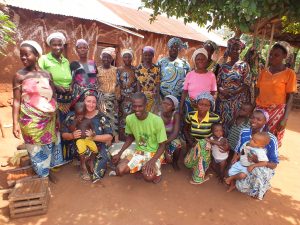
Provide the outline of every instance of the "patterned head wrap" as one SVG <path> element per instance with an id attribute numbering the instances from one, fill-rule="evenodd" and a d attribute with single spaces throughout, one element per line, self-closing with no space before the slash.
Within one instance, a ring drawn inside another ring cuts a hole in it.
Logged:
<path id="1" fill-rule="evenodd" d="M 206 46 L 211 46 L 214 50 L 214 51 L 218 50 L 218 47 L 216 43 L 210 40 L 208 40 L 204 42 L 203 46 L 208 45 Z"/>
<path id="2" fill-rule="evenodd" d="M 87 46 L 88 46 L 88 44 L 86 40 L 82 39 L 78 39 L 76 42 L 76 47 L 78 47 L 78 45 L 83 44 Z"/>
<path id="3" fill-rule="evenodd" d="M 26 44 L 31 46 L 38 52 L 39 56 L 39 58 L 42 54 L 42 49 L 40 45 L 35 41 L 31 40 L 27 40 L 23 41 L 20 45 L 21 48 L 22 46 L 22 45 Z"/>
<path id="4" fill-rule="evenodd" d="M 206 49 L 202 48 L 198 48 L 200 49 L 195 50 L 192 56 L 192 60 L 195 65 L 195 60 L 198 54 L 202 54 L 207 58 L 208 58 L 208 54 Z"/>
<path id="5" fill-rule="evenodd" d="M 133 50 L 130 48 L 126 49 L 124 49 L 121 53 L 122 58 L 125 54 L 130 54 L 133 59 L 134 57 Z"/>
<path id="6" fill-rule="evenodd" d="M 103 49 L 100 55 L 100 57 L 101 59 L 104 53 L 109 54 L 114 60 L 116 56 L 115 48 L 110 47 L 106 47 L 108 48 Z"/>
<path id="7" fill-rule="evenodd" d="M 50 45 L 50 43 L 52 39 L 60 39 L 64 45 L 66 43 L 66 39 L 64 35 L 60 32 L 55 32 L 53 33 L 52 33 L 47 37 L 46 42 L 48 45 L 49 47 Z"/>
<path id="8" fill-rule="evenodd" d="M 242 51 L 245 47 L 245 44 L 238 38 L 233 38 L 235 37 L 231 38 L 227 41 L 227 45 L 229 49 L 231 49 L 233 45 L 238 44 Z"/>
<path id="9" fill-rule="evenodd" d="M 178 108 L 179 102 L 177 98 L 175 96 L 171 95 L 167 95 L 167 96 L 164 97 L 167 98 L 168 98 L 173 102 L 175 110 Z"/>
<path id="10" fill-rule="evenodd" d="M 155 53 L 155 49 L 151 46 L 146 46 L 143 48 L 143 52 L 151 52 L 154 56 Z"/>
<path id="11" fill-rule="evenodd" d="M 201 93 L 197 96 L 195 100 L 196 100 L 197 104 L 200 100 L 204 99 L 209 100 L 211 105 L 211 111 L 212 109 L 213 111 L 215 102 L 214 97 L 209 93 L 211 92 L 203 92 Z"/>
<path id="12" fill-rule="evenodd" d="M 270 117 L 268 112 L 262 109 L 258 108 L 257 108 L 253 111 L 256 111 L 261 112 L 264 116 L 266 120 L 266 123 L 269 121 Z"/>
<path id="13" fill-rule="evenodd" d="M 291 51 L 290 52 L 291 48 L 291 45 L 288 43 L 284 41 L 278 41 L 280 42 L 276 42 L 272 47 L 275 45 L 278 45 L 285 49 L 287 53 L 287 57 L 289 55 Z"/>
<path id="14" fill-rule="evenodd" d="M 179 51 L 184 48 L 185 49 L 189 48 L 188 47 L 188 43 L 187 42 L 183 43 L 183 42 L 180 38 L 176 37 L 174 37 L 170 39 L 169 40 L 167 44 L 168 48 L 170 49 L 173 45 L 177 45 Z"/>

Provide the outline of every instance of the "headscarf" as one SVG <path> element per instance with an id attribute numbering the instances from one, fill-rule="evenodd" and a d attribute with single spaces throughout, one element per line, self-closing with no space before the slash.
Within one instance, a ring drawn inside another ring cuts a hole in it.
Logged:
<path id="1" fill-rule="evenodd" d="M 218 50 L 218 47 L 216 43 L 210 40 L 208 40 L 204 42 L 203 46 L 207 45 L 211 46 L 214 50 L 214 51 Z"/>
<path id="2" fill-rule="evenodd" d="M 176 37 L 174 37 L 170 39 L 169 40 L 167 44 L 168 48 L 170 49 L 173 45 L 177 45 L 178 47 L 178 49 L 179 51 L 184 48 L 185 49 L 189 48 L 188 47 L 188 43 L 187 42 L 183 43 L 183 42 L 180 38 Z"/>
<path id="3" fill-rule="evenodd" d="M 49 47 L 50 45 L 50 43 L 52 39 L 60 39 L 64 45 L 66 43 L 66 39 L 64 35 L 60 32 L 55 32 L 53 33 L 52 33 L 47 37 L 46 42 L 48 45 Z"/>
<path id="4" fill-rule="evenodd" d="M 143 48 L 143 52 L 151 52 L 154 56 L 155 50 L 152 46 L 146 46 Z"/>
<path id="5" fill-rule="evenodd" d="M 195 50 L 192 56 L 192 60 L 195 65 L 195 60 L 198 54 L 203 54 L 207 59 L 208 57 L 207 49 L 206 51 L 204 48 L 200 48 L 196 50 Z"/>
<path id="6" fill-rule="evenodd" d="M 22 45 L 26 44 L 31 46 L 38 52 L 39 56 L 39 58 L 42 54 L 43 53 L 42 50 L 41 46 L 35 41 L 31 40 L 27 40 L 23 41 L 20 45 L 21 48 L 22 46 Z"/>
<path id="7" fill-rule="evenodd" d="M 232 37 L 234 38 L 231 38 L 227 41 L 227 45 L 229 49 L 231 49 L 233 45 L 238 44 L 242 51 L 245 47 L 245 44 L 238 38 Z"/>
<path id="8" fill-rule="evenodd" d="M 133 59 L 134 57 L 133 50 L 130 48 L 126 49 L 124 49 L 121 53 L 122 58 L 125 54 L 130 54 Z"/>
<path id="9" fill-rule="evenodd" d="M 84 45 L 88 46 L 88 44 L 86 40 L 82 39 L 78 39 L 76 42 L 76 45 L 75 46 L 77 47 L 81 44 L 86 44 Z"/>
<path id="10" fill-rule="evenodd" d="M 175 110 L 178 108 L 179 102 L 177 98 L 175 96 L 171 95 L 167 95 L 167 96 L 164 97 L 167 98 L 168 98 L 173 102 Z"/>
<path id="11" fill-rule="evenodd" d="M 290 44 L 284 41 L 278 41 L 280 42 L 276 42 L 272 47 L 277 44 L 278 45 L 279 45 L 285 49 L 287 53 L 287 57 L 289 55 L 291 51 L 290 52 L 291 47 Z"/>
<path id="12" fill-rule="evenodd" d="M 104 53 L 109 54 L 114 60 L 116 56 L 115 48 L 110 47 L 106 47 L 108 48 L 103 49 L 100 55 L 100 57 L 101 59 Z"/>
<path id="13" fill-rule="evenodd" d="M 266 123 L 269 121 L 270 117 L 268 112 L 262 109 L 258 108 L 257 108 L 253 111 L 256 111 L 261 112 L 264 116 L 266 120 Z"/>
<path id="14" fill-rule="evenodd" d="M 203 92 L 201 93 L 197 96 L 195 100 L 196 100 L 197 104 L 200 100 L 204 99 L 209 100 L 211 105 L 211 111 L 212 109 L 213 111 L 215 102 L 214 97 L 209 93 L 211 92 Z"/>

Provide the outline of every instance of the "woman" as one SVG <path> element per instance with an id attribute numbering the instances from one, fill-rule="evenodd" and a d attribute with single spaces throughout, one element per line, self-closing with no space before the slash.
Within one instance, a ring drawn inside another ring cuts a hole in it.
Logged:
<path id="1" fill-rule="evenodd" d="M 133 56 L 133 51 L 130 49 L 124 49 L 121 54 L 122 58 L 123 58 L 124 66 L 119 67 L 117 71 L 117 85 L 120 91 L 119 108 L 119 134 L 120 140 L 125 141 L 125 120 L 127 116 L 128 115 L 132 113 L 132 108 L 131 95 L 136 92 L 140 91 L 140 88 L 138 84 L 137 80 L 135 76 L 135 68 L 132 64 Z"/>
<path id="2" fill-rule="evenodd" d="M 106 166 L 108 161 L 109 161 L 109 157 L 105 143 L 111 142 L 113 137 L 112 134 L 113 133 L 109 122 L 105 115 L 97 109 L 97 95 L 96 91 L 88 90 L 84 95 L 84 102 L 86 109 L 86 113 L 85 117 L 92 120 L 93 125 L 95 130 L 93 131 L 87 131 L 86 135 L 92 137 L 92 139 L 96 144 L 98 148 L 98 156 L 97 154 L 94 167 L 94 171 L 90 171 L 93 173 L 92 177 L 92 181 L 96 182 L 102 178 L 103 178 L 106 170 Z M 75 145 L 73 141 L 81 137 L 81 131 L 77 130 L 72 132 L 68 129 L 75 119 L 74 112 L 70 112 L 63 124 L 62 131 L 62 138 L 65 140 L 72 141 L 71 147 L 74 152 Z M 81 176 L 83 180 L 90 180 L 90 177 L 83 173 Z M 95 135 L 92 133 L 95 132 Z"/>
<path id="3" fill-rule="evenodd" d="M 293 97 L 293 93 L 296 93 L 297 89 L 296 85 L 297 85 L 296 75 L 294 71 L 286 67 L 283 61 L 287 57 L 288 53 L 287 49 L 283 44 L 277 43 L 271 48 L 269 59 L 270 63 L 270 67 L 262 70 L 260 74 L 258 79 L 257 86 L 259 92 L 258 96 L 256 100 L 257 108 L 261 108 L 268 112 L 270 116 L 270 119 L 267 124 L 270 131 L 272 133 L 277 137 L 279 146 L 281 146 L 288 118 L 290 112 L 292 107 Z"/>
<path id="4" fill-rule="evenodd" d="M 188 62 L 184 59 L 178 58 L 178 53 L 183 49 L 187 49 L 188 45 L 187 43 L 183 43 L 181 39 L 176 37 L 172 37 L 167 43 L 169 51 L 169 56 L 161 58 L 157 63 L 160 67 L 161 71 L 161 75 L 160 94 L 164 97 L 168 95 L 174 95 L 179 101 L 182 94 L 182 89 L 185 78 L 190 69 Z"/>
<path id="5" fill-rule="evenodd" d="M 233 119 L 236 115 L 240 108 L 243 102 L 247 103 L 250 102 L 250 89 L 251 79 L 249 71 L 249 67 L 247 63 L 239 60 L 239 56 L 241 52 L 245 46 L 239 39 L 235 38 L 228 39 L 228 55 L 231 59 L 226 63 L 221 65 L 217 76 L 218 96 L 216 102 L 216 112 L 221 118 L 224 124 L 225 134 L 228 135 L 228 130 L 233 123 Z"/>
<path id="6" fill-rule="evenodd" d="M 197 111 L 193 111 L 188 113 L 185 119 L 184 129 L 184 133 L 187 143 L 187 147 L 188 151 L 184 161 L 186 167 L 193 170 L 192 178 L 190 181 L 191 184 L 201 184 L 208 180 L 205 178 L 205 174 L 210 165 L 211 159 L 210 149 L 205 138 L 210 137 L 212 124 L 221 121 L 218 115 L 210 111 L 214 108 L 214 99 L 212 95 L 208 92 L 203 92 L 196 97 L 197 106 Z"/>
<path id="7" fill-rule="evenodd" d="M 70 66 L 72 77 L 72 83 L 71 87 L 72 91 L 72 107 L 79 100 L 78 98 L 88 89 L 94 89 L 96 88 L 97 76 L 98 71 L 94 60 L 88 60 L 88 53 L 89 47 L 87 42 L 83 39 L 79 39 L 76 43 L 76 52 L 80 60 L 71 62 Z"/>
<path id="8" fill-rule="evenodd" d="M 258 167 L 253 169 L 245 179 L 236 181 L 236 187 L 239 192 L 245 193 L 252 197 L 262 200 L 265 194 L 270 187 L 270 180 L 274 175 L 276 166 L 279 162 L 278 157 L 278 143 L 276 137 L 270 133 L 269 134 L 271 140 L 270 143 L 266 146 L 268 159 L 269 159 L 268 165 L 265 167 Z M 235 150 L 235 154 L 232 160 L 231 165 L 237 161 L 237 155 L 240 151 L 242 147 L 246 142 L 250 141 L 252 135 L 258 132 L 262 131 L 266 131 L 266 125 L 268 121 L 269 117 L 268 112 L 261 110 L 255 110 L 250 120 L 251 128 L 244 128 L 241 132 L 238 144 Z M 258 160 L 257 157 L 253 156 L 249 159 L 257 164 Z"/>
<path id="9" fill-rule="evenodd" d="M 153 64 L 153 59 L 155 51 L 153 47 L 149 46 L 147 46 L 143 48 L 142 57 L 142 62 L 136 69 L 135 76 L 136 74 L 137 80 L 138 80 L 141 87 L 141 91 L 146 95 L 147 99 L 147 103 L 146 110 L 149 112 L 157 112 L 158 108 L 157 108 L 159 101 L 159 96 L 160 74 L 160 69 L 158 65 Z"/>
<path id="10" fill-rule="evenodd" d="M 217 44 L 214 42 L 210 40 L 208 40 L 203 44 L 203 48 L 207 51 L 208 55 L 208 59 L 207 70 L 212 72 L 215 73 L 216 71 L 216 69 L 217 61 L 214 61 L 212 58 L 212 56 L 214 53 L 218 48 Z"/>
<path id="11" fill-rule="evenodd" d="M 166 160 L 168 163 L 172 163 L 173 168 L 176 170 L 179 170 L 178 161 L 180 154 L 181 146 L 181 142 L 179 138 L 180 122 L 180 116 L 177 110 L 179 104 L 178 99 L 174 96 L 170 95 L 166 95 L 162 102 L 162 110 L 160 113 L 160 115 L 164 122 L 167 134 L 168 139 L 165 143 L 166 147 L 165 156 Z"/>
<path id="12" fill-rule="evenodd" d="M 192 60 L 195 66 L 195 70 L 188 73 L 185 80 L 183 88 L 183 92 L 180 103 L 180 113 L 183 114 L 184 110 L 184 104 L 185 106 L 185 112 L 188 113 L 196 109 L 195 100 L 199 93 L 204 92 L 210 92 L 210 94 L 214 96 L 216 94 L 217 88 L 215 75 L 211 72 L 207 70 L 208 57 L 208 53 L 204 48 L 200 48 L 195 51 L 192 56 Z"/>
<path id="13" fill-rule="evenodd" d="M 13 132 L 15 137 L 20 139 L 20 134 L 22 133 L 26 148 L 29 154 L 34 170 L 39 177 L 49 177 L 50 167 L 55 166 L 62 162 L 62 154 L 54 154 L 56 138 L 56 110 L 57 104 L 55 98 L 55 91 L 51 74 L 45 71 L 43 71 L 38 67 L 37 60 L 42 54 L 42 49 L 38 43 L 34 41 L 28 40 L 21 43 L 20 48 L 20 58 L 24 66 L 25 67 L 17 72 L 13 79 L 13 92 L 14 96 L 13 101 Z"/>
<path id="14" fill-rule="evenodd" d="M 98 67 L 98 85 L 97 89 L 100 95 L 100 108 L 105 114 L 108 118 L 113 130 L 113 135 L 116 143 L 119 141 L 118 134 L 118 107 L 117 98 L 119 97 L 117 91 L 117 68 L 111 65 L 116 56 L 115 49 L 110 47 L 103 49 L 100 56 L 102 65 Z"/>

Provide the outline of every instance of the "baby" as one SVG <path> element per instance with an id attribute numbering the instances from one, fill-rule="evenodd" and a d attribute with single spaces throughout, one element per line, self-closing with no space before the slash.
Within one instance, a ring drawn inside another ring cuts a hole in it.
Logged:
<path id="1" fill-rule="evenodd" d="M 212 166 L 213 168 L 216 172 L 221 181 L 223 181 L 225 172 L 226 165 L 226 161 L 228 157 L 229 146 L 228 143 L 227 139 L 223 137 L 224 133 L 223 129 L 222 124 L 218 123 L 212 125 L 212 134 L 213 134 L 209 139 L 205 139 L 211 144 L 212 155 L 214 160 L 212 162 Z"/>
<path id="2" fill-rule="evenodd" d="M 250 142 L 245 143 L 242 148 L 239 158 L 240 158 L 239 161 L 234 163 L 231 167 L 228 172 L 229 177 L 225 179 L 225 183 L 229 185 L 231 185 L 230 186 L 227 192 L 231 191 L 235 188 L 235 184 L 236 180 L 241 180 L 247 177 L 248 173 L 252 171 L 255 167 L 263 167 L 267 165 L 268 161 L 269 161 L 267 156 L 265 147 L 269 144 L 270 140 L 270 138 L 267 132 L 258 132 L 253 135 L 250 141 Z M 250 158 L 254 155 L 256 155 L 258 161 L 259 162 L 255 163 L 248 159 Z"/>
<path id="3" fill-rule="evenodd" d="M 69 129 L 73 132 L 77 130 L 81 130 L 81 137 L 75 141 L 76 143 L 78 153 L 80 157 L 80 161 L 82 173 L 82 179 L 87 180 L 89 180 L 89 175 L 87 171 L 86 165 L 86 161 L 89 160 L 89 164 L 91 172 L 93 172 L 94 168 L 94 163 L 95 157 L 98 152 L 98 149 L 96 143 L 92 140 L 93 136 L 89 137 L 86 136 L 86 131 L 91 130 L 94 132 L 94 130 L 91 119 L 85 118 L 86 109 L 84 103 L 78 102 L 80 103 L 76 103 L 75 108 L 75 118 L 73 122 L 69 127 Z"/>

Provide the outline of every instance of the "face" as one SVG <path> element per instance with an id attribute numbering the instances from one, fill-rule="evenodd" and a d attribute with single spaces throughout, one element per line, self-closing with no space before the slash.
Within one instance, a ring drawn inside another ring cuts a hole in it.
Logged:
<path id="1" fill-rule="evenodd" d="M 250 146 L 253 147 L 257 147 L 262 148 L 266 146 L 268 142 L 268 139 L 264 136 L 258 134 L 254 134 L 256 135 L 253 135 L 250 141 Z"/>
<path id="2" fill-rule="evenodd" d="M 164 98 L 164 100 L 162 102 L 162 108 L 163 112 L 170 112 L 174 111 L 174 104 L 172 100 L 168 98 Z"/>
<path id="3" fill-rule="evenodd" d="M 204 46 L 205 51 L 206 50 L 208 54 L 208 57 L 210 60 L 214 52 L 214 47 L 213 49 L 212 45 L 207 44 L 205 45 Z"/>
<path id="4" fill-rule="evenodd" d="M 75 114 L 76 120 L 81 121 L 82 121 L 85 115 L 84 109 L 80 109 L 80 110 L 75 111 Z"/>
<path id="5" fill-rule="evenodd" d="M 178 55 L 179 52 L 178 45 L 173 44 L 169 50 L 169 57 L 173 59 L 176 59 Z"/>
<path id="6" fill-rule="evenodd" d="M 50 42 L 50 45 L 51 51 L 54 56 L 60 57 L 63 51 L 64 46 L 62 40 L 54 38 L 54 40 L 53 38 Z"/>
<path id="7" fill-rule="evenodd" d="M 208 61 L 205 55 L 204 55 L 200 53 L 200 54 L 197 55 L 195 59 L 195 65 L 197 69 L 205 69 L 207 66 Z"/>
<path id="8" fill-rule="evenodd" d="M 210 101 L 206 99 L 202 99 L 198 101 L 197 105 L 197 109 L 199 113 L 204 114 L 208 112 L 211 106 Z"/>
<path id="9" fill-rule="evenodd" d="M 146 109 L 146 105 L 144 99 L 133 99 L 132 103 L 132 107 L 133 111 L 138 119 L 143 119 L 147 112 Z"/>
<path id="10" fill-rule="evenodd" d="M 233 44 L 233 45 L 230 49 L 229 54 L 228 52 L 229 56 L 230 57 L 233 59 L 238 59 L 241 52 L 241 49 L 239 44 Z"/>
<path id="11" fill-rule="evenodd" d="M 280 65 L 282 64 L 284 59 L 285 59 L 287 55 L 281 50 L 283 49 L 277 48 L 272 48 L 270 52 L 269 59 L 270 65 L 276 66 L 274 65 Z"/>
<path id="12" fill-rule="evenodd" d="M 239 116 L 244 117 L 250 117 L 250 116 L 252 113 L 252 106 L 250 105 L 242 104 L 241 109 L 239 111 Z"/>
<path id="13" fill-rule="evenodd" d="M 106 53 L 103 53 L 102 55 L 102 59 L 101 57 L 103 67 L 108 68 L 109 68 L 113 60 L 112 56 Z"/>
<path id="14" fill-rule="evenodd" d="M 152 52 L 146 51 L 147 52 L 143 52 L 142 56 L 143 60 L 143 62 L 148 64 L 152 63 L 153 58 L 154 56 Z"/>
<path id="15" fill-rule="evenodd" d="M 214 136 L 218 138 L 222 137 L 223 135 L 223 130 L 222 126 L 217 125 L 219 126 L 214 126 L 213 131 L 212 131 Z"/>
<path id="16" fill-rule="evenodd" d="M 254 129 L 258 130 L 262 128 L 263 128 L 266 123 L 266 119 L 263 114 L 262 112 L 256 111 L 252 114 L 252 115 L 250 119 L 250 124 L 252 129 Z"/>
<path id="17" fill-rule="evenodd" d="M 96 109 L 97 101 L 95 96 L 87 96 L 84 101 L 87 113 L 88 112 L 94 112 Z"/>
<path id="18" fill-rule="evenodd" d="M 26 68 L 29 67 L 33 66 L 35 65 L 38 58 L 34 53 L 33 53 L 31 48 L 26 46 L 24 46 L 20 48 L 20 58 L 23 64 Z"/>
<path id="19" fill-rule="evenodd" d="M 76 47 L 76 51 L 79 57 L 82 58 L 86 58 L 88 53 L 88 46 L 85 44 L 80 44 Z"/>
<path id="20" fill-rule="evenodd" d="M 123 55 L 123 61 L 126 66 L 130 66 L 132 62 L 132 58 L 131 54 L 127 53 Z"/>

